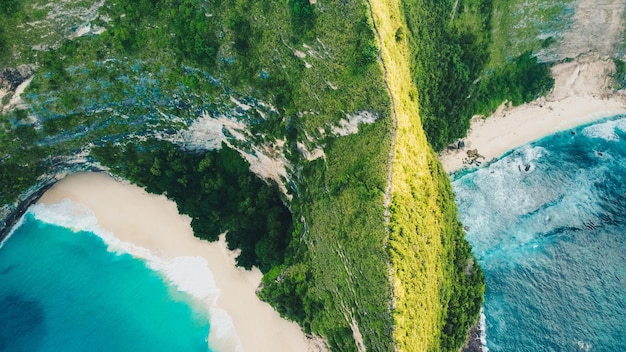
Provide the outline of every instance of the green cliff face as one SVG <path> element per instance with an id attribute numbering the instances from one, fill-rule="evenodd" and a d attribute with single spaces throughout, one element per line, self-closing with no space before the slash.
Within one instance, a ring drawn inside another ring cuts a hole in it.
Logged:
<path id="1" fill-rule="evenodd" d="M 323 337 L 333 351 L 453 351 L 462 346 L 470 326 L 476 322 L 484 288 L 482 273 L 473 258 L 457 216 L 449 181 L 433 151 L 465 133 L 464 117 L 442 116 L 440 80 L 459 78 L 459 98 L 485 66 L 487 56 L 475 58 L 457 47 L 452 57 L 455 64 L 441 79 L 437 54 L 445 43 L 438 36 L 420 39 L 428 27 L 446 26 L 448 32 L 477 36 L 467 47 L 486 52 L 481 11 L 491 11 L 487 1 L 435 4 L 419 1 L 336 2 L 299 0 L 249 2 L 230 0 L 109 0 L 75 3 L 13 0 L 0 9 L 0 67 L 4 67 L 0 146 L 0 201 L 3 218 L 14 209 L 12 204 L 55 174 L 97 165 L 177 201 L 180 211 L 192 215 L 195 235 L 212 241 L 220 231 L 229 230 L 229 245 L 243 249 L 238 261 L 243 267 L 259 266 L 265 274 L 259 295 L 284 316 L 298 322 L 305 331 Z M 417 21 L 432 10 L 438 12 L 423 23 Z"/>

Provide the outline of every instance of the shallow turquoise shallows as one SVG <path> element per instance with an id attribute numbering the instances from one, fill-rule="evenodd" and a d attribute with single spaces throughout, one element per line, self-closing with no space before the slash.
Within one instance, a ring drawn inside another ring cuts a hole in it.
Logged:
<path id="1" fill-rule="evenodd" d="M 468 229 L 468 238 L 486 275 L 487 287 L 485 307 L 487 348 L 491 351 L 626 351 L 626 120 L 623 116 L 556 134 L 515 150 L 487 167 L 458 177 L 453 183 L 461 218 Z"/>
<path id="2" fill-rule="evenodd" d="M 32 214 L 27 213 L 22 223 L 0 249 L 0 351 L 179 351 L 210 351 L 207 342 L 209 330 L 209 318 L 205 307 L 186 294 L 179 292 L 158 273 L 150 269 L 145 262 L 128 255 L 111 252 L 101 238 L 90 232 L 77 232 L 37 220 Z"/>

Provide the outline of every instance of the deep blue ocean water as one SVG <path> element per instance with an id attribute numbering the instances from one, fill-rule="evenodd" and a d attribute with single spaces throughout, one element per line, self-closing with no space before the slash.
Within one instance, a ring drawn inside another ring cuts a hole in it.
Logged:
<path id="1" fill-rule="evenodd" d="M 626 120 L 623 116 L 552 135 L 513 151 L 487 167 L 456 177 L 453 182 L 461 219 L 467 228 L 467 237 L 486 275 L 487 288 L 484 307 L 487 347 L 493 351 L 626 351 Z"/>
<path id="2" fill-rule="evenodd" d="M 108 351 L 210 351 L 207 341 L 209 330 L 208 309 L 190 295 L 179 291 L 160 273 L 151 269 L 146 262 L 130 255 L 110 250 L 103 240 L 95 234 L 87 231 L 76 231 L 44 222 L 27 213 L 22 222 L 0 249 L 0 351 Z"/>

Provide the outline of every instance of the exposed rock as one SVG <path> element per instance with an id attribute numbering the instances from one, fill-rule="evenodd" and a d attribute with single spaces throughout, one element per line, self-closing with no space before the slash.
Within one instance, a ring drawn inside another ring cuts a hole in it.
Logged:
<path id="1" fill-rule="evenodd" d="M 358 127 L 360 123 L 370 124 L 375 122 L 380 118 L 376 114 L 368 111 L 361 111 L 351 115 L 346 113 L 346 119 L 341 119 L 339 122 L 339 126 L 331 126 L 331 132 L 336 135 L 341 136 L 346 136 L 352 134 L 358 133 Z"/>
<path id="2" fill-rule="evenodd" d="M 31 66 L 23 65 L 16 68 L 5 68 L 0 71 L 0 89 L 3 88 L 7 89 L 10 91 L 15 91 L 19 85 L 25 81 L 32 76 L 33 69 Z"/>
<path id="3" fill-rule="evenodd" d="M 461 352 L 482 352 L 481 333 L 480 324 L 478 323 L 472 327 L 469 332 L 468 338 L 465 345 L 461 348 Z"/>
<path id="4" fill-rule="evenodd" d="M 15 203 L 11 204 L 7 204 L 0 208 L 0 242 L 2 242 L 10 233 L 15 225 L 31 205 L 35 203 L 44 193 L 58 181 L 69 174 L 82 171 L 103 172 L 108 171 L 99 164 L 91 161 L 85 160 L 81 154 L 74 157 L 71 157 L 67 160 L 54 166 L 53 170 L 41 177 L 37 183 L 20 195 Z"/>

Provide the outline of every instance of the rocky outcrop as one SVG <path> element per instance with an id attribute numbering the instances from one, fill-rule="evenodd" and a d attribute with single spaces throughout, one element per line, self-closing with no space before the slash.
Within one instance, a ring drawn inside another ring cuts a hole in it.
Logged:
<path id="1" fill-rule="evenodd" d="M 14 226 L 29 208 L 33 204 L 51 187 L 58 181 L 71 173 L 91 171 L 94 172 L 106 172 L 107 170 L 99 164 L 89 160 L 74 158 L 59 164 L 55 165 L 51 171 L 40 177 L 38 182 L 25 191 L 20 195 L 15 203 L 11 204 L 6 204 L 0 207 L 0 243 L 11 233 Z"/>
<path id="2" fill-rule="evenodd" d="M 15 68 L 5 68 L 0 71 L 0 89 L 6 89 L 10 91 L 15 91 L 19 85 L 25 81 L 32 76 L 33 72 L 33 67 L 26 65 L 22 65 Z"/>

